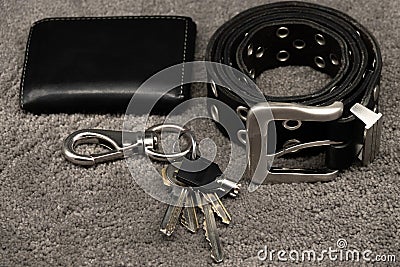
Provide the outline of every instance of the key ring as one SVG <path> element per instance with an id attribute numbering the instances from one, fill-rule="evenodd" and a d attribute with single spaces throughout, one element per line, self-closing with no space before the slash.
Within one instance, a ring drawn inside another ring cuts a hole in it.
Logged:
<path id="1" fill-rule="evenodd" d="M 190 140 L 191 146 L 188 146 L 184 151 L 175 153 L 167 154 L 160 152 L 158 152 L 151 147 L 145 147 L 145 154 L 151 158 L 160 161 L 166 161 L 178 159 L 184 157 L 191 152 L 191 157 L 194 158 L 196 157 L 197 142 L 196 142 L 194 134 L 190 129 L 176 124 L 158 124 L 160 125 L 155 125 L 147 129 L 147 131 L 155 133 L 159 133 L 168 132 L 172 133 L 174 132 L 180 133 L 179 138 L 186 135 Z M 176 142 L 174 145 L 175 146 Z"/>
<path id="2" fill-rule="evenodd" d="M 136 132 L 95 129 L 84 129 L 76 131 L 69 135 L 64 141 L 62 151 L 66 159 L 77 165 L 92 166 L 100 163 L 112 161 L 129 157 L 138 154 L 143 154 L 147 155 L 152 159 L 160 161 L 166 161 L 175 160 L 183 157 L 190 153 L 195 156 L 197 145 L 194 134 L 189 128 L 174 124 L 160 124 L 148 128 L 144 133 L 140 131 Z M 159 134 L 164 132 L 173 133 L 179 133 L 179 139 L 183 136 L 189 139 L 189 144 L 182 152 L 170 153 L 166 154 L 157 150 L 159 147 Z M 97 144 L 109 150 L 101 153 L 81 154 L 76 151 L 77 147 L 84 144 Z"/>

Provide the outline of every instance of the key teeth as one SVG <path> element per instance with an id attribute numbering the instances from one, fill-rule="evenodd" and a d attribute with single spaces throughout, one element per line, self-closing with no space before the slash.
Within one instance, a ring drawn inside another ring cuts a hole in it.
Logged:
<path id="1" fill-rule="evenodd" d="M 161 224 L 160 231 L 166 235 L 171 236 L 175 229 L 182 212 L 182 207 L 184 203 L 184 199 L 187 193 L 187 189 L 182 189 L 181 193 L 176 201 L 177 202 L 172 205 L 168 205 L 168 207 L 165 214 L 164 215 L 163 220 Z"/>
<path id="2" fill-rule="evenodd" d="M 180 220 L 181 224 L 189 231 L 192 233 L 196 233 L 198 229 L 194 229 L 190 228 L 189 224 L 186 220 L 184 215 L 182 211 L 182 214 Z"/>
<path id="3" fill-rule="evenodd" d="M 224 206 L 221 200 L 217 194 L 216 193 L 212 193 L 206 196 L 209 202 L 210 200 L 211 202 L 211 206 L 212 210 L 221 220 L 223 224 L 229 225 L 231 221 L 231 217 L 230 215 Z"/>
<path id="4" fill-rule="evenodd" d="M 221 256 L 220 254 L 221 258 L 216 258 L 212 251 L 213 249 L 213 247 L 208 234 L 206 221 L 204 221 L 203 224 L 203 228 L 205 232 L 205 239 L 207 240 L 210 247 L 211 248 L 210 253 L 211 258 L 217 263 L 219 263 L 223 261 L 222 253 Z"/>
<path id="5" fill-rule="evenodd" d="M 185 218 L 184 214 L 182 212 L 180 219 L 181 224 L 185 226 L 186 227 L 188 227 L 188 223 Z"/>
<path id="6" fill-rule="evenodd" d="M 230 223 L 229 219 L 228 221 L 225 219 L 224 218 L 214 206 L 212 206 L 212 209 L 217 216 L 221 219 L 222 223 L 227 224 L 225 225 L 229 225 Z"/>
<path id="7" fill-rule="evenodd" d="M 212 248 L 212 246 L 211 242 L 209 238 L 209 233 L 208 233 L 206 220 L 204 220 L 203 223 L 203 229 L 205 232 L 205 237 L 208 242 L 210 247 Z M 212 256 L 213 258 L 213 255 Z"/>
<path id="8" fill-rule="evenodd" d="M 183 207 L 180 219 L 181 224 L 190 232 L 192 233 L 196 233 L 199 228 L 199 226 L 195 207 L 193 202 L 193 198 L 192 198 L 194 193 L 192 189 L 190 189 L 186 198 L 186 200 L 185 204 L 190 205 L 186 207 Z"/>
<path id="9" fill-rule="evenodd" d="M 203 229 L 205 233 L 205 236 L 208 242 L 210 242 L 210 239 L 208 238 L 208 234 L 206 222 L 205 220 L 203 223 Z"/>
<path id="10" fill-rule="evenodd" d="M 213 253 L 212 252 L 213 247 L 211 241 L 210 241 L 207 229 L 206 221 L 204 221 L 203 224 L 203 228 L 205 232 L 205 238 L 207 241 L 211 249 L 210 252 L 211 252 L 210 255 L 213 260 L 218 263 L 223 261 L 221 260 L 223 259 L 217 259 Z"/>
<path id="11" fill-rule="evenodd" d="M 205 232 L 205 238 L 208 242 L 211 249 L 210 251 L 210 255 L 213 260 L 217 263 L 219 263 L 223 261 L 223 259 L 222 250 L 219 254 L 215 255 L 214 255 L 213 251 L 215 248 L 213 246 L 211 241 L 209 237 L 209 233 L 207 229 L 208 229 L 207 225 L 207 221 L 205 219 L 203 222 L 203 229 Z M 212 207 L 210 207 L 211 209 L 211 211 L 213 211 Z M 208 203 L 207 205 L 209 205 Z M 213 214 L 212 216 L 214 216 Z"/>
<path id="12" fill-rule="evenodd" d="M 211 245 L 211 241 L 210 241 L 207 229 L 206 221 L 204 221 L 203 224 L 203 229 L 205 232 L 205 237 L 208 242 L 210 246 L 211 247 L 212 247 Z"/>

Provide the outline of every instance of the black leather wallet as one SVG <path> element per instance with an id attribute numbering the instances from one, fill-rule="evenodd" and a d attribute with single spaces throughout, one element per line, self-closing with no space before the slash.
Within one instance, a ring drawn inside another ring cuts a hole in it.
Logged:
<path id="1" fill-rule="evenodd" d="M 85 112 L 107 113 L 112 112 L 124 112 L 132 96 L 140 85 L 154 74 L 167 67 L 193 60 L 196 30 L 196 25 L 189 17 L 175 16 L 127 16 L 125 17 L 91 17 L 51 18 L 40 20 L 32 25 L 28 39 L 21 83 L 20 100 L 21 108 L 34 113 Z M 171 109 L 189 97 L 190 91 L 189 84 L 169 91 L 156 105 L 156 113 L 162 113 Z M 148 100 L 157 95 L 147 92 L 138 96 Z"/>

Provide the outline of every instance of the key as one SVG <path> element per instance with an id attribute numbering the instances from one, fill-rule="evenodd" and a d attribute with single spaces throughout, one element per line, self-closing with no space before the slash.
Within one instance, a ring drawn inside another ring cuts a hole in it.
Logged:
<path id="1" fill-rule="evenodd" d="M 193 233 L 197 232 L 198 228 L 199 228 L 196 210 L 193 199 L 193 191 L 189 189 L 187 196 L 185 199 L 185 207 L 182 208 L 181 224 L 191 232 Z M 170 166 L 163 168 L 161 172 L 163 181 L 165 185 L 170 187 L 172 183 L 177 184 L 180 186 L 185 186 L 184 184 L 176 180 L 174 176 L 178 170 L 172 165 L 168 165 Z"/>
<path id="2" fill-rule="evenodd" d="M 211 248 L 211 256 L 214 260 L 214 261 L 218 263 L 223 261 L 223 255 L 220 241 L 217 229 L 213 211 L 210 204 L 209 204 L 204 200 L 204 196 L 202 192 L 196 190 L 195 195 L 196 193 L 197 202 L 204 215 L 203 229 L 205 230 L 205 236 L 209 243 Z"/>
<path id="3" fill-rule="evenodd" d="M 193 195 L 193 191 L 189 192 L 186 198 L 186 207 L 183 208 L 183 210 L 181 218 L 181 224 L 191 232 L 193 233 L 197 232 L 197 231 L 199 227 L 197 215 L 196 211 L 196 207 L 194 206 Z"/>
<path id="4" fill-rule="evenodd" d="M 206 196 L 211 203 L 214 211 L 221 219 L 223 223 L 228 224 L 231 222 L 231 216 L 226 209 L 221 200 L 216 193 L 208 193 Z"/>
<path id="5" fill-rule="evenodd" d="M 180 193 L 176 201 L 173 205 L 168 205 L 168 207 L 163 218 L 160 228 L 160 231 L 168 236 L 172 235 L 172 234 L 175 229 L 180 215 L 182 211 L 182 207 L 184 206 L 184 202 L 187 196 L 188 192 L 187 188 L 183 188 Z"/>
<path id="6" fill-rule="evenodd" d="M 217 192 L 221 193 L 225 193 L 229 192 L 229 196 L 236 196 L 240 185 L 226 178 L 217 164 L 213 162 L 211 162 L 204 158 L 199 158 L 195 161 L 189 160 L 183 161 L 179 169 L 175 173 L 175 181 L 185 183 L 197 187 L 201 186 L 200 190 L 204 190 L 206 192 L 206 196 L 212 204 L 212 208 L 225 224 L 229 224 L 231 220 L 231 216 L 223 205 Z"/>
<path id="7" fill-rule="evenodd" d="M 211 248 L 211 256 L 215 262 L 219 262 L 223 261 L 223 253 L 214 215 L 214 212 L 221 218 L 223 223 L 229 224 L 232 218 L 222 203 L 219 194 L 224 193 L 229 193 L 229 195 L 234 196 L 238 193 L 239 186 L 235 181 L 225 178 L 222 172 L 216 163 L 211 162 L 203 158 L 199 158 L 195 160 L 184 159 L 178 166 L 168 165 L 163 172 L 163 177 L 165 185 L 170 185 L 174 184 L 187 187 L 188 192 L 184 200 L 187 206 L 192 206 L 191 201 L 195 203 L 200 209 L 204 215 L 203 228 L 205 232 L 205 236 Z M 194 232 L 198 229 L 199 224 L 197 220 L 196 207 L 184 207 L 182 210 L 181 222 L 189 231 Z"/>

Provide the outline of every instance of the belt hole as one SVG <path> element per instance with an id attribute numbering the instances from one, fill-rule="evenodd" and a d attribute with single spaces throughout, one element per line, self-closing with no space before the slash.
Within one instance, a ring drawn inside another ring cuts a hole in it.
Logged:
<path id="1" fill-rule="evenodd" d="M 289 29 L 286 27 L 281 27 L 277 29 L 276 33 L 277 37 L 282 38 L 284 38 L 288 36 L 289 34 Z"/>
<path id="2" fill-rule="evenodd" d="M 379 85 L 376 85 L 373 90 L 373 93 L 374 101 L 377 101 L 379 96 L 379 88 L 380 90 Z"/>
<path id="3" fill-rule="evenodd" d="M 248 82 L 245 76 L 242 76 L 237 79 L 241 82 L 242 82 L 246 83 L 248 86 Z"/>
<path id="4" fill-rule="evenodd" d="M 264 52 L 264 48 L 260 46 L 260 47 L 257 48 L 256 52 L 256 56 L 257 58 L 261 58 L 263 56 Z"/>
<path id="5" fill-rule="evenodd" d="M 210 114 L 211 112 L 211 117 L 212 117 L 214 121 L 219 122 L 219 113 L 218 108 L 214 105 L 211 106 Z"/>
<path id="6" fill-rule="evenodd" d="M 246 130 L 240 130 L 237 132 L 237 136 L 240 142 L 245 145 L 246 144 L 246 140 L 247 134 Z"/>
<path id="7" fill-rule="evenodd" d="M 279 61 L 283 62 L 288 60 L 290 56 L 289 52 L 286 51 L 286 50 L 283 50 L 279 51 L 276 57 Z"/>
<path id="8" fill-rule="evenodd" d="M 293 46 L 297 49 L 303 49 L 306 45 L 304 41 L 300 39 L 295 39 L 297 40 L 293 41 Z"/>
<path id="9" fill-rule="evenodd" d="M 255 77 L 255 69 L 251 69 L 249 72 L 250 77 L 254 79 Z"/>
<path id="10" fill-rule="evenodd" d="M 339 59 L 337 55 L 332 53 L 330 55 L 330 59 L 333 65 L 339 65 Z"/>
<path id="11" fill-rule="evenodd" d="M 320 68 L 325 68 L 325 60 L 321 57 L 320 56 L 316 56 L 314 59 L 315 64 Z"/>
<path id="12" fill-rule="evenodd" d="M 299 120 L 286 120 L 282 122 L 283 127 L 286 129 L 291 130 L 295 130 L 299 128 L 302 124 L 303 123 Z"/>
<path id="13" fill-rule="evenodd" d="M 218 97 L 218 94 L 215 82 L 212 80 L 211 81 L 211 89 L 215 97 Z"/>
<path id="14" fill-rule="evenodd" d="M 316 42 L 320 45 L 325 45 L 326 41 L 325 43 L 325 39 L 323 35 L 321 34 L 316 34 L 315 37 Z"/>
<path id="15" fill-rule="evenodd" d="M 246 107 L 242 106 L 238 106 L 236 110 L 237 113 L 241 120 L 242 119 L 244 121 L 248 120 L 247 119 L 248 109 Z"/>
<path id="16" fill-rule="evenodd" d="M 291 139 L 289 140 L 288 140 L 283 144 L 283 148 L 287 148 L 297 145 L 301 143 L 299 140 L 295 139 Z"/>
<path id="17" fill-rule="evenodd" d="M 253 45 L 251 44 L 249 44 L 247 48 L 247 55 L 250 56 L 253 54 Z"/>

